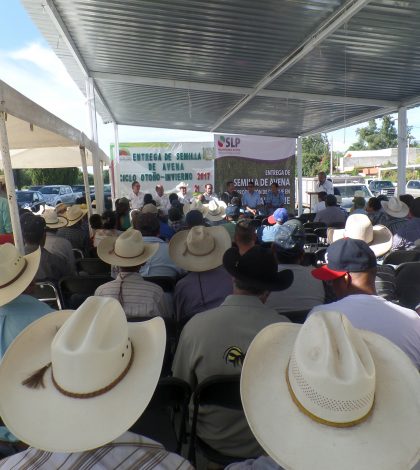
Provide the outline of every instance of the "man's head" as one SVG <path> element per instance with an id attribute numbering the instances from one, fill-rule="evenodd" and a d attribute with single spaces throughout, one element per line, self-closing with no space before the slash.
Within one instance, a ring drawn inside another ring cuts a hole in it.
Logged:
<path id="1" fill-rule="evenodd" d="M 330 207 L 338 205 L 337 204 L 337 198 L 333 195 L 330 194 L 326 196 L 325 203 L 326 207 Z"/>
<path id="2" fill-rule="evenodd" d="M 353 202 L 354 209 L 364 209 L 366 204 L 365 199 L 364 197 L 356 196 L 358 197 L 354 197 Z"/>
<path id="3" fill-rule="evenodd" d="M 366 242 L 357 239 L 345 238 L 331 244 L 327 250 L 325 258 L 327 260 L 327 264 L 312 271 L 312 275 L 319 280 L 330 282 L 335 293 L 338 298 L 342 298 L 352 294 L 360 293 L 371 294 L 375 294 L 376 258 L 374 253 Z"/>
<path id="4" fill-rule="evenodd" d="M 159 197 L 162 197 L 164 193 L 164 189 L 163 185 L 159 184 L 155 187 L 156 192 Z"/>
<path id="5" fill-rule="evenodd" d="M 187 194 L 187 190 L 188 186 L 187 183 L 181 182 L 177 187 L 177 188 L 183 197 L 184 196 Z"/>
<path id="6" fill-rule="evenodd" d="M 22 214 L 21 221 L 22 233 L 25 243 L 31 245 L 39 246 L 43 246 L 45 242 L 46 232 L 46 224 L 45 219 L 40 216 L 35 215 L 30 213 Z"/>
<path id="7" fill-rule="evenodd" d="M 274 213 L 268 218 L 268 222 L 273 225 L 273 224 L 277 224 L 281 225 L 285 223 L 288 219 L 288 213 L 286 208 L 279 208 L 274 211 Z"/>
<path id="8" fill-rule="evenodd" d="M 141 187 L 139 182 L 138 181 L 134 181 L 132 184 L 132 190 L 134 193 L 134 194 L 138 195 L 139 191 L 140 191 L 140 187 Z"/>
<path id="9" fill-rule="evenodd" d="M 197 226 L 204 225 L 204 217 L 202 212 L 198 210 L 194 209 L 188 212 L 185 217 L 185 222 L 186 226 L 190 229 Z"/>
<path id="10" fill-rule="evenodd" d="M 205 185 L 205 192 L 210 195 L 213 193 L 213 185 L 208 183 L 208 184 Z"/>
<path id="11" fill-rule="evenodd" d="M 318 180 L 320 184 L 324 184 L 326 180 L 326 173 L 322 171 L 318 173 Z"/>
<path id="12" fill-rule="evenodd" d="M 98 214 L 94 214 L 89 217 L 89 223 L 90 227 L 94 230 L 97 230 L 102 228 L 102 219 L 101 215 Z"/>
<path id="13" fill-rule="evenodd" d="M 367 212 L 374 212 L 379 211 L 382 207 L 381 203 L 379 199 L 375 197 L 373 197 L 369 199 L 367 204 L 366 207 Z"/>
<path id="14" fill-rule="evenodd" d="M 411 209 L 411 213 L 413 217 L 418 218 L 420 218 L 420 198 L 415 198 L 410 209 Z"/>
<path id="15" fill-rule="evenodd" d="M 248 192 L 251 194 L 253 193 L 255 189 L 255 185 L 253 181 L 249 181 L 247 187 Z"/>
<path id="16" fill-rule="evenodd" d="M 228 181 L 226 184 L 226 188 L 229 193 L 232 193 L 235 189 L 235 183 L 232 181 Z"/>
<path id="17" fill-rule="evenodd" d="M 174 222 L 181 221 L 183 217 L 183 213 L 179 208 L 175 207 L 171 207 L 168 212 L 168 217 L 169 221 Z"/>
<path id="18" fill-rule="evenodd" d="M 324 201 L 325 201 L 326 197 L 327 197 L 327 193 L 324 191 L 320 191 L 318 194 L 318 200 L 319 202 Z"/>
<path id="19" fill-rule="evenodd" d="M 235 225 L 234 241 L 238 247 L 240 254 L 242 255 L 251 248 L 255 245 L 257 237 L 256 236 L 256 229 L 254 224 L 251 219 L 242 219 Z"/>
<path id="20" fill-rule="evenodd" d="M 278 183 L 274 182 L 271 185 L 271 191 L 275 194 L 279 193 L 278 192 L 278 190 L 279 186 Z"/>
<path id="21" fill-rule="evenodd" d="M 151 213 L 143 213 L 139 212 L 134 215 L 132 219 L 133 228 L 141 232 L 142 236 L 152 236 L 156 237 L 159 236 L 160 228 L 160 224 L 157 216 Z"/>

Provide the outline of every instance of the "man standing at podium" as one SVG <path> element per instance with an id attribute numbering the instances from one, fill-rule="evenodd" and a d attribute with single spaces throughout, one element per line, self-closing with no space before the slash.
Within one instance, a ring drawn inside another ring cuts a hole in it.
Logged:
<path id="1" fill-rule="evenodd" d="M 315 191 L 319 193 L 320 192 L 322 191 L 327 193 L 328 194 L 334 195 L 334 192 L 333 183 L 326 178 L 326 173 L 322 171 L 318 173 L 318 181 L 315 185 Z"/>

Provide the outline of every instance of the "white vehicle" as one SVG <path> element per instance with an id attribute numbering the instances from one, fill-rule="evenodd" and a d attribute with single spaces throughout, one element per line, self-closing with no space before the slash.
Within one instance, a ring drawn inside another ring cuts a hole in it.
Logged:
<path id="1" fill-rule="evenodd" d="M 355 196 L 356 191 L 358 192 L 362 191 L 366 202 L 367 203 L 370 198 L 374 197 L 372 193 L 366 184 L 358 183 L 347 183 L 343 184 L 337 183 L 339 184 L 334 184 L 334 189 L 338 189 L 340 193 L 341 199 L 342 200 L 341 205 L 344 208 L 349 212 L 353 204 L 353 199 Z"/>
<path id="2" fill-rule="evenodd" d="M 419 197 L 420 197 L 420 180 L 409 180 L 406 185 L 406 194 L 411 194 L 414 198 Z"/>

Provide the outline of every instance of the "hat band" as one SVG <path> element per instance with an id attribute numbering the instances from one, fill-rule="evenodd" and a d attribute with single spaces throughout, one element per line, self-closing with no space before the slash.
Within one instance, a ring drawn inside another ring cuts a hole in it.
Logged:
<path id="1" fill-rule="evenodd" d="M 302 412 L 311 419 L 316 422 L 321 424 L 326 425 L 331 427 L 342 428 L 352 427 L 361 423 L 365 421 L 369 417 L 372 412 L 374 404 L 374 400 L 369 410 L 365 415 L 358 419 L 346 422 L 337 422 L 326 420 L 314 414 L 305 408 L 303 404 L 299 401 L 294 392 L 290 383 L 289 376 L 289 370 L 290 360 L 286 369 L 286 380 L 288 388 L 289 393 L 293 401 L 298 408 Z"/>
<path id="2" fill-rule="evenodd" d="M 133 256 L 123 256 L 119 254 L 115 251 L 115 242 L 114 245 L 112 249 L 108 252 L 110 255 L 114 254 L 120 258 L 127 259 L 134 259 L 144 254 L 145 248 L 144 250 L 144 246 L 142 252 L 137 254 Z"/>
<path id="3" fill-rule="evenodd" d="M 71 219 L 66 219 L 65 222 L 60 222 L 60 220 L 57 220 L 57 222 L 50 222 L 46 221 L 46 225 L 49 226 L 54 225 L 58 225 L 62 223 L 65 223 L 66 226 L 70 220 Z"/>
<path id="4" fill-rule="evenodd" d="M 27 267 L 27 260 L 24 258 L 23 257 L 24 262 L 23 266 L 19 273 L 11 280 L 5 284 L 1 285 L 0 284 L 0 289 L 6 288 L 12 284 L 22 276 Z"/>
<path id="5" fill-rule="evenodd" d="M 64 389 L 57 383 L 54 377 L 53 370 L 51 372 L 51 376 L 54 387 L 62 394 L 68 397 L 73 398 L 84 399 L 93 398 L 104 394 L 108 392 L 124 379 L 131 367 L 134 359 L 134 348 L 132 343 L 130 340 L 131 348 L 131 357 L 126 367 L 118 377 L 108 385 L 92 392 L 84 393 L 75 393 Z M 22 382 L 22 385 L 35 389 L 40 387 L 45 388 L 43 378 L 45 373 L 53 364 L 50 362 Z"/>
<path id="6" fill-rule="evenodd" d="M 216 246 L 216 244 L 214 244 L 212 248 L 208 251 L 204 253 L 195 253 L 189 250 L 188 245 L 189 244 L 185 243 L 185 249 L 183 253 L 183 256 L 185 256 L 188 254 L 192 255 L 193 256 L 207 256 L 213 252 Z"/>

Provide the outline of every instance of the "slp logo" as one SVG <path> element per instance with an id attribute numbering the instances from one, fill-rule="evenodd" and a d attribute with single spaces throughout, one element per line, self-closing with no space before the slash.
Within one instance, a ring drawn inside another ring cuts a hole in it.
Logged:
<path id="1" fill-rule="evenodd" d="M 236 148 L 239 146 L 240 142 L 240 138 L 238 137 L 231 137 L 219 136 L 218 141 L 217 143 L 219 148 Z"/>

